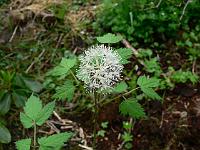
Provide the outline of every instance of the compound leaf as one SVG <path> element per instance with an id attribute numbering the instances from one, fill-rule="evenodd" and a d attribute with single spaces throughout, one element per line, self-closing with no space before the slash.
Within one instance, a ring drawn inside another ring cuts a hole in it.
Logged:
<path id="1" fill-rule="evenodd" d="M 65 58 L 62 58 L 62 59 L 59 65 L 57 66 L 52 70 L 47 73 L 47 75 L 57 76 L 61 76 L 67 74 L 70 69 L 75 66 L 77 61 L 76 62 L 76 58 L 67 58 L 69 59 Z"/>
<path id="2" fill-rule="evenodd" d="M 21 112 L 20 115 L 20 120 L 25 128 L 29 128 L 33 126 L 33 120 L 30 118 L 25 114 Z"/>
<path id="3" fill-rule="evenodd" d="M 160 80 L 155 78 L 147 78 L 146 76 L 142 76 L 138 78 L 137 83 L 140 87 L 141 89 L 144 93 L 145 94 L 151 98 L 153 99 L 160 100 L 162 99 L 152 88 L 158 87 L 160 83 Z"/>

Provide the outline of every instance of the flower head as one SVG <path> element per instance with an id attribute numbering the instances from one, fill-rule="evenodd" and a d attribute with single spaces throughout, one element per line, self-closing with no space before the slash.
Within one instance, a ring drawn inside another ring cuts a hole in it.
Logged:
<path id="1" fill-rule="evenodd" d="M 79 69 L 77 72 L 77 77 L 85 83 L 85 87 L 91 91 L 99 90 L 103 91 L 112 89 L 113 85 L 119 80 L 120 80 L 121 73 L 123 69 L 123 65 L 120 64 L 121 57 L 119 56 L 117 52 L 112 49 L 111 47 L 107 47 L 103 45 L 96 45 L 98 46 L 93 46 L 85 51 L 83 55 L 81 56 L 80 57 L 80 64 Z"/>

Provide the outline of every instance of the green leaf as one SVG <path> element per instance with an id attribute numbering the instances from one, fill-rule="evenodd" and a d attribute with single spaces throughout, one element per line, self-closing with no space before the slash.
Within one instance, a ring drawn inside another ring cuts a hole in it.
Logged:
<path id="1" fill-rule="evenodd" d="M 11 100 L 11 95 L 8 93 L 4 93 L 4 94 L 0 100 L 0 114 L 4 115 L 10 110 Z"/>
<path id="2" fill-rule="evenodd" d="M 52 70 L 47 73 L 47 75 L 57 76 L 61 76 L 67 74 L 70 69 L 75 66 L 77 62 L 76 58 L 72 58 L 66 59 L 68 58 L 62 58 L 61 63 Z"/>
<path id="3" fill-rule="evenodd" d="M 134 118 L 138 118 L 145 117 L 145 113 L 144 110 L 138 102 L 134 100 L 128 99 L 130 100 L 126 100 L 121 103 L 119 107 L 120 111 L 123 115 L 128 115 Z"/>
<path id="4" fill-rule="evenodd" d="M 127 90 L 128 87 L 127 84 L 123 81 L 119 83 L 114 87 L 113 92 L 120 93 L 121 93 Z"/>
<path id="5" fill-rule="evenodd" d="M 119 35 L 116 35 L 109 33 L 105 35 L 100 37 L 97 37 L 97 41 L 101 43 L 116 43 L 122 40 L 123 38 L 123 37 Z"/>
<path id="6" fill-rule="evenodd" d="M 17 107 L 23 107 L 24 106 L 26 101 L 26 97 L 25 96 L 18 93 L 14 91 L 12 94 L 12 98 L 14 102 Z"/>
<path id="7" fill-rule="evenodd" d="M 56 92 L 53 96 L 53 98 L 57 98 L 56 99 L 62 100 L 67 98 L 69 100 L 67 101 L 71 101 L 73 97 L 75 89 L 75 87 L 72 81 L 69 80 L 65 82 L 64 85 L 60 86 L 56 88 Z"/>
<path id="8" fill-rule="evenodd" d="M 27 87 L 32 91 L 37 93 L 41 91 L 43 87 L 42 84 L 36 81 L 23 77 L 23 80 L 26 86 Z"/>
<path id="9" fill-rule="evenodd" d="M 33 126 L 33 120 L 30 118 L 25 114 L 21 112 L 20 113 L 20 120 L 25 128 L 29 128 Z"/>
<path id="10" fill-rule="evenodd" d="M 157 87 L 159 86 L 160 80 L 156 78 L 148 78 L 145 76 L 140 76 L 137 81 L 137 84 L 141 87 L 146 87 L 150 88 Z"/>
<path id="11" fill-rule="evenodd" d="M 16 146 L 17 150 L 30 150 L 31 143 L 31 139 L 24 139 L 20 140 L 16 142 Z"/>
<path id="12" fill-rule="evenodd" d="M 0 123 L 0 143 L 7 143 L 11 142 L 11 135 L 9 131 L 4 125 Z"/>
<path id="13" fill-rule="evenodd" d="M 64 144 L 64 142 L 68 141 L 69 139 L 73 134 L 70 132 L 67 132 L 63 133 L 57 134 L 47 137 L 43 137 L 38 139 L 38 142 L 40 146 L 40 150 L 47 150 L 47 148 L 51 148 L 53 150 L 57 148 L 61 148 Z"/>
<path id="14" fill-rule="evenodd" d="M 122 138 L 124 142 L 128 142 L 133 140 L 133 135 L 129 134 L 131 133 L 124 132 L 124 135 L 123 133 Z"/>
<path id="15" fill-rule="evenodd" d="M 32 94 L 26 103 L 25 107 L 24 108 L 25 114 L 33 120 L 36 120 L 38 116 L 39 112 L 40 113 L 42 109 L 42 103 L 39 98 L 33 95 Z"/>
<path id="16" fill-rule="evenodd" d="M 131 61 L 128 61 L 129 57 L 130 59 L 133 53 L 131 49 L 127 48 L 119 48 L 121 49 L 116 49 L 116 50 L 121 57 L 122 58 L 120 62 L 122 63 L 120 64 L 127 64 Z"/>
<path id="17" fill-rule="evenodd" d="M 159 100 L 163 100 L 162 99 L 152 88 L 146 88 L 144 87 L 140 89 L 145 93 L 143 94 L 145 94 L 149 97 L 153 99 Z"/>
<path id="18" fill-rule="evenodd" d="M 39 114 L 38 118 L 36 120 L 36 124 L 40 126 L 50 117 L 54 109 L 55 105 L 55 101 L 49 103 L 45 106 L 44 107 L 40 113 Z"/>
<path id="19" fill-rule="evenodd" d="M 160 80 L 155 78 L 147 78 L 146 76 L 142 76 L 138 78 L 137 83 L 140 87 L 141 89 L 144 93 L 146 95 L 153 99 L 159 100 L 163 100 L 162 99 L 152 88 L 158 87 L 160 84 Z"/>

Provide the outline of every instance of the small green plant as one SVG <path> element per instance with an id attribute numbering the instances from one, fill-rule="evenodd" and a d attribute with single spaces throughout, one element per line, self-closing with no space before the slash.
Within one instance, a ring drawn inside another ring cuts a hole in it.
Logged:
<path id="1" fill-rule="evenodd" d="M 6 127 L 6 122 L 4 118 L 3 120 L 4 117 L 9 111 L 13 103 L 16 107 L 19 108 L 25 105 L 25 101 L 26 101 L 28 95 L 33 92 L 38 92 L 42 89 L 42 85 L 38 82 L 26 77 L 21 75 L 14 72 L 5 71 L 1 70 L 0 73 L 0 119 L 1 117 L 0 126 L 0 136 L 0 143 L 9 143 L 11 140 L 11 136 L 9 131 Z"/>
<path id="2" fill-rule="evenodd" d="M 175 71 L 172 73 L 171 80 L 176 83 L 186 83 L 188 81 L 193 82 L 191 83 L 196 84 L 198 82 L 199 78 L 198 76 L 190 71 L 186 71 L 178 70 L 179 71 Z"/>
<path id="3" fill-rule="evenodd" d="M 124 146 L 126 149 L 131 149 L 132 147 L 132 143 L 131 143 L 133 140 L 133 135 L 131 135 L 131 131 L 133 127 L 133 125 L 131 123 L 127 122 L 123 122 L 123 129 L 125 130 L 122 135 L 122 138 Z"/>
<path id="4" fill-rule="evenodd" d="M 101 37 L 97 37 L 98 42 L 106 45 L 100 45 L 94 46 L 85 51 L 84 54 L 79 57 L 79 62 L 76 57 L 72 56 L 68 58 L 63 58 L 60 64 L 56 66 L 50 71 L 47 73 L 48 79 L 45 83 L 45 87 L 53 90 L 56 89 L 53 97 L 60 100 L 68 100 L 65 102 L 71 102 L 73 98 L 74 92 L 80 92 L 81 96 L 76 99 L 81 99 L 81 103 L 80 107 L 84 106 L 84 99 L 92 99 L 92 101 L 86 102 L 90 104 L 85 104 L 88 108 L 92 108 L 94 112 L 93 121 L 94 119 L 93 144 L 93 148 L 96 148 L 96 140 L 97 135 L 103 136 L 106 132 L 98 132 L 97 134 L 98 114 L 99 108 L 105 104 L 117 99 L 121 100 L 122 96 L 124 100 L 120 103 L 119 109 L 122 115 L 127 115 L 137 119 L 144 117 L 146 117 L 144 109 L 137 98 L 136 95 L 132 94 L 140 89 L 139 92 L 149 98 L 157 100 L 163 100 L 154 90 L 159 87 L 160 81 L 159 79 L 145 76 L 135 77 L 135 86 L 128 86 L 132 84 L 127 84 L 125 80 L 121 82 L 122 78 L 122 73 L 123 65 L 129 63 L 133 53 L 131 49 L 127 48 L 121 48 L 113 49 L 110 45 L 120 42 L 123 38 L 120 36 L 109 33 Z M 80 66 L 75 77 L 73 72 L 77 69 L 78 65 Z M 109 95 L 117 95 L 114 98 Z M 80 82 L 79 80 L 83 81 L 84 85 Z"/>
<path id="5" fill-rule="evenodd" d="M 102 129 L 97 132 L 97 136 L 104 137 L 106 132 L 106 130 L 108 127 L 108 122 L 103 122 L 102 121 L 101 126 Z"/>
<path id="6" fill-rule="evenodd" d="M 25 128 L 33 128 L 33 142 L 31 138 L 27 139 L 24 139 L 16 142 L 16 146 L 17 150 L 30 150 L 32 146 L 34 150 L 35 150 L 39 147 L 40 150 L 60 150 L 61 148 L 64 144 L 72 135 L 73 134 L 69 132 L 63 133 L 61 133 L 53 135 L 47 137 L 37 138 L 37 126 L 40 126 L 44 124 L 46 120 L 50 117 L 53 112 L 55 105 L 55 101 L 49 103 L 43 107 L 42 108 L 42 103 L 40 99 L 37 97 L 33 95 L 32 94 L 26 103 L 24 108 L 24 112 L 21 112 L 20 115 L 20 120 Z"/>

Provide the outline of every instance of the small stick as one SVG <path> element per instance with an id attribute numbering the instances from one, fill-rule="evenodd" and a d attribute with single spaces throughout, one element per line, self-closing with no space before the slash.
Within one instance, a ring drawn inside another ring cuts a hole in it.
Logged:
<path id="1" fill-rule="evenodd" d="M 66 123 L 54 110 L 53 112 L 54 116 L 61 122 L 64 124 L 66 124 Z"/>
<path id="2" fill-rule="evenodd" d="M 79 144 L 78 146 L 85 149 L 90 150 L 94 150 L 92 148 L 84 145 Z"/>
<path id="3" fill-rule="evenodd" d="M 34 60 L 31 64 L 27 69 L 25 72 L 26 73 L 28 73 L 33 66 L 37 61 L 38 60 Z M 38 59 L 40 59 L 44 53 L 45 51 L 45 49 L 43 49 L 43 51 L 39 54 Z"/>
<path id="4" fill-rule="evenodd" d="M 10 39 L 9 42 L 13 42 L 12 41 L 15 35 L 18 28 L 18 26 L 16 26 Z"/>
<path id="5" fill-rule="evenodd" d="M 138 51 L 134 48 L 133 48 L 129 42 L 125 39 L 123 39 L 122 42 L 126 47 L 131 49 L 132 50 L 134 55 L 137 57 L 138 55 Z"/>
<path id="6" fill-rule="evenodd" d="M 184 7 L 180 18 L 179 20 L 181 21 L 185 13 L 186 7 L 187 9 L 188 4 L 192 2 L 192 0 L 187 0 L 187 2 Z"/>

